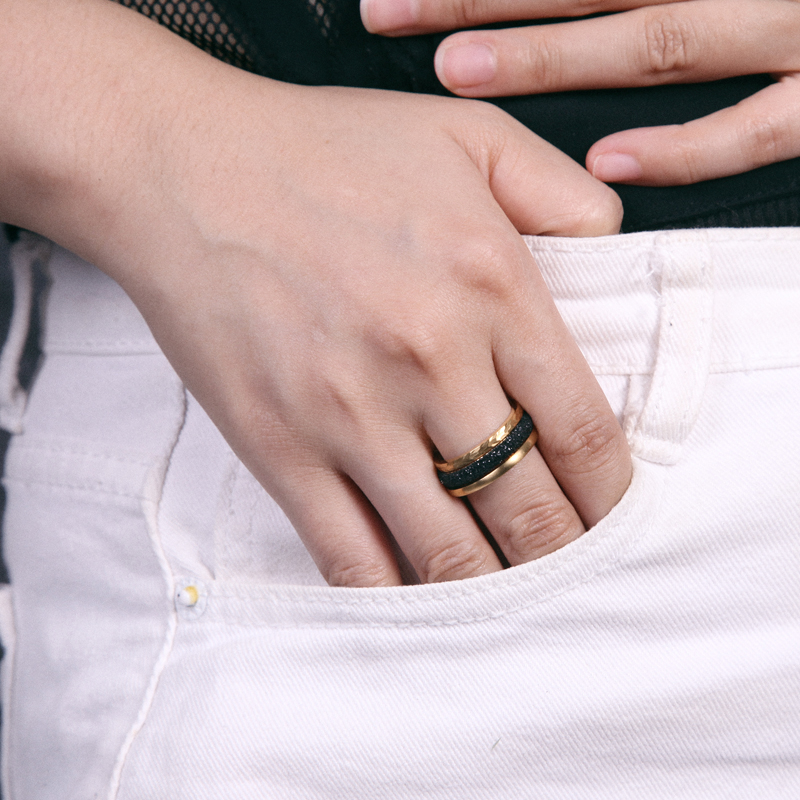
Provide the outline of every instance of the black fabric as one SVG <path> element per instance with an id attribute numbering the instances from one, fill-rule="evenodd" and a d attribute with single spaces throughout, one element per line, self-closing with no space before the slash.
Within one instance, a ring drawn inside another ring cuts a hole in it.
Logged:
<path id="1" fill-rule="evenodd" d="M 226 57 L 206 41 L 218 35 L 219 22 L 210 28 L 205 40 L 195 24 L 187 25 L 186 15 L 208 14 L 211 7 L 233 34 L 236 57 L 227 59 L 262 75 L 289 82 L 312 85 L 341 85 L 449 95 L 438 81 L 433 68 L 433 55 L 444 34 L 392 39 L 369 34 L 361 25 L 358 0 L 188 0 L 182 3 L 157 0 L 119 0 L 142 11 L 220 57 Z M 681 123 L 734 104 L 772 82 L 768 76 L 747 76 L 709 83 L 620 90 L 565 93 L 497 99 L 492 101 L 582 164 L 592 143 L 610 133 L 632 127 Z M 684 187 L 642 187 L 616 186 L 625 207 L 624 231 L 716 225 L 800 225 L 800 158 L 739 175 Z"/>
<path id="2" fill-rule="evenodd" d="M 256 66 L 250 55 L 254 48 L 247 35 L 240 25 L 236 24 L 229 13 L 224 16 L 218 11 L 214 0 L 193 0 L 173 2 L 169 0 L 116 0 L 121 4 L 134 9 L 153 19 L 218 58 L 246 70 L 255 71 Z"/>
<path id="3" fill-rule="evenodd" d="M 654 87 L 639 89 L 580 92 L 501 99 L 497 104 L 582 164 L 593 142 L 611 133 L 628 128 L 682 123 L 732 105 L 768 85 L 772 80 L 766 76 L 745 76 L 711 83 Z M 713 226 L 744 227 L 800 224 L 800 159 L 792 159 L 738 175 L 687 186 L 669 187 L 643 187 L 615 185 L 625 208 L 624 231 Z M 794 203 L 784 202 L 795 197 Z"/>

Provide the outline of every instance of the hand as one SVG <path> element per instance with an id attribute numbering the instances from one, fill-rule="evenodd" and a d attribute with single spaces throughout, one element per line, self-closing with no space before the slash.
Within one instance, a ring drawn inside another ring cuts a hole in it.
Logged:
<path id="1" fill-rule="evenodd" d="M 611 233 L 619 224 L 617 200 L 574 164 L 495 109 L 468 102 L 356 90 L 286 87 L 243 76 L 225 110 L 190 139 L 192 170 L 171 175 L 174 206 L 188 210 L 170 225 L 186 233 L 155 236 L 161 251 L 170 237 L 182 245 L 169 253 L 170 272 L 142 276 L 128 267 L 116 274 L 138 304 L 174 366 L 248 467 L 284 508 L 329 582 L 342 585 L 385 585 L 401 580 L 388 542 L 390 532 L 423 582 L 471 577 L 500 569 L 500 562 L 463 503 L 441 489 L 432 467 L 432 444 L 448 459 L 460 455 L 498 428 L 510 411 L 506 391 L 530 411 L 540 431 L 540 446 L 502 479 L 471 498 L 471 504 L 513 565 L 562 547 L 607 513 L 621 495 L 630 477 L 627 447 L 601 392 L 561 321 L 518 231 L 570 235 Z M 203 169 L 223 141 L 233 159 Z"/>
<path id="2" fill-rule="evenodd" d="M 600 0 L 588 4 L 585 0 L 497 0 L 479 3 L 462 0 L 418 0 L 410 6 L 396 0 L 364 0 L 362 10 L 373 31 L 406 34 L 518 19 L 563 17 L 614 11 L 623 13 L 572 22 L 500 30 L 460 32 L 444 40 L 436 53 L 436 70 L 441 81 L 454 93 L 473 98 L 580 89 L 645 86 L 667 83 L 698 82 L 754 73 L 772 73 L 778 82 L 732 107 L 683 125 L 636 129 L 615 133 L 594 144 L 587 156 L 587 167 L 601 180 L 646 185 L 684 184 L 734 174 L 800 155 L 800 4 L 794 0 L 688 0 L 666 3 L 655 0 Z"/>
<path id="3" fill-rule="evenodd" d="M 289 86 L 253 76 L 218 63 L 139 16 L 101 0 L 82 27 L 92 50 L 76 60 L 67 36 L 64 65 L 51 65 L 43 91 L 63 72 L 86 70 L 87 109 L 91 107 L 114 137 L 103 135 L 67 141 L 54 191 L 31 194 L 22 208 L 6 200 L 0 207 L 8 220 L 39 230 L 93 261 L 119 281 L 143 313 L 169 360 L 247 466 L 283 507 L 329 582 L 354 587 L 400 583 L 392 536 L 424 582 L 470 577 L 501 569 L 501 564 L 464 502 L 449 496 L 437 481 L 431 457 L 434 444 L 447 459 L 460 455 L 498 428 L 509 412 L 508 392 L 530 412 L 540 432 L 539 447 L 500 480 L 473 496 L 472 507 L 513 565 L 535 558 L 569 542 L 611 510 L 631 479 L 628 447 L 599 387 L 566 329 L 518 232 L 597 236 L 618 230 L 621 209 L 615 193 L 498 109 L 477 102 L 364 90 Z M 77 180 L 81 202 L 69 201 Z"/>

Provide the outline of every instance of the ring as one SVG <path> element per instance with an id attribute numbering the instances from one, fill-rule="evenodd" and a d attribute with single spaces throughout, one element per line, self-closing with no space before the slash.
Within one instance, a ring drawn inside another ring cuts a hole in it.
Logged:
<path id="1" fill-rule="evenodd" d="M 439 480 L 452 496 L 463 497 L 484 488 L 499 478 L 523 459 L 537 441 L 538 434 L 529 415 L 516 403 L 514 409 L 504 423 L 496 432 L 466 453 L 450 461 L 444 461 L 437 452 L 433 458 Z"/>

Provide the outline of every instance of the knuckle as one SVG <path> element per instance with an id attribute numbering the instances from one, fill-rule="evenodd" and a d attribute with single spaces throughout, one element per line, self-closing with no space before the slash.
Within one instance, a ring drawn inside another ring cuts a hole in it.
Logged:
<path id="1" fill-rule="evenodd" d="M 380 321 L 373 327 L 372 338 L 381 360 L 404 366 L 409 366 L 425 374 L 436 372 L 439 365 L 448 358 L 452 347 L 451 340 L 452 334 L 448 329 L 446 322 L 437 315 L 430 313 L 430 309 L 411 309 L 408 314 L 396 313 Z"/>
<path id="2" fill-rule="evenodd" d="M 530 503 L 523 510 L 512 517 L 506 526 L 505 549 L 511 563 L 520 563 L 542 556 L 557 549 L 577 537 L 582 530 L 576 513 L 564 497 L 555 497 L 549 500 Z"/>
<path id="3" fill-rule="evenodd" d="M 693 142 L 681 150 L 676 163 L 683 163 L 685 169 L 686 183 L 696 183 L 704 178 L 704 162 L 703 153 L 697 143 Z"/>
<path id="4" fill-rule="evenodd" d="M 696 65 L 701 55 L 698 38 L 692 22 L 686 17 L 668 9 L 649 9 L 644 16 L 644 65 L 646 70 L 653 74 L 687 71 Z"/>
<path id="5" fill-rule="evenodd" d="M 339 560 L 322 567 L 323 576 L 329 585 L 335 587 L 343 587 L 362 588 L 388 586 L 396 584 L 392 571 L 386 564 L 376 563 L 367 563 L 360 561 Z"/>
<path id="6" fill-rule="evenodd" d="M 687 126 L 675 126 L 676 134 L 669 146 L 669 161 L 678 172 L 684 176 L 680 183 L 692 183 L 702 178 L 705 158 L 702 146 L 686 127 Z"/>
<path id="7" fill-rule="evenodd" d="M 368 322 L 369 338 L 381 361 L 413 369 L 418 373 L 433 377 L 449 374 L 450 365 L 463 362 L 464 336 L 468 332 L 471 341 L 488 334 L 495 311 L 510 309 L 520 302 L 521 288 L 525 286 L 524 264 L 516 242 L 499 224 L 495 230 L 489 224 L 459 243 L 449 257 L 441 279 L 430 290 L 396 302 L 390 314 L 372 315 Z"/>
<path id="8" fill-rule="evenodd" d="M 568 12 L 570 16 L 585 16 L 596 13 L 600 13 L 607 10 L 608 6 L 607 0 L 576 0 Z"/>
<path id="9" fill-rule="evenodd" d="M 540 91 L 544 91 L 557 86 L 561 83 L 561 67 L 560 50 L 552 39 L 545 31 L 541 31 L 527 42 L 524 54 L 524 69 L 526 76 L 526 83 Z"/>
<path id="10" fill-rule="evenodd" d="M 459 111 L 459 142 L 473 161 L 483 173 L 488 180 L 508 142 L 513 118 L 500 108 L 484 101 L 455 98 L 449 107 Z"/>
<path id="11" fill-rule="evenodd" d="M 452 268 L 452 277 L 457 285 L 469 294 L 477 295 L 482 303 L 494 301 L 505 303 L 515 294 L 522 276 L 519 256 L 514 247 L 503 237 L 490 232 L 481 239 L 471 241 L 462 248 L 454 260 Z"/>
<path id="12" fill-rule="evenodd" d="M 486 554 L 479 544 L 475 543 L 452 540 L 441 544 L 422 556 L 418 573 L 425 583 L 434 583 L 462 579 L 484 573 L 486 565 Z"/>
<path id="13" fill-rule="evenodd" d="M 579 421 L 573 426 L 569 435 L 558 441 L 552 449 L 552 454 L 567 471 L 580 475 L 606 470 L 617 464 L 620 455 L 624 450 L 624 434 L 614 418 L 609 415 L 588 411 L 573 417 Z"/>
<path id="14" fill-rule="evenodd" d="M 450 12 L 449 17 L 457 28 L 467 27 L 474 24 L 478 24 L 482 21 L 487 12 L 487 4 L 486 0 L 454 0 L 450 4 Z"/>
<path id="15" fill-rule="evenodd" d="M 448 256 L 448 264 L 442 267 L 443 273 L 426 291 L 418 291 L 402 299 L 396 297 L 390 313 L 372 313 L 361 323 L 366 328 L 366 339 L 379 360 L 432 377 L 449 374 L 450 364 L 463 362 L 464 336 L 468 331 L 471 341 L 488 334 L 495 310 L 508 309 L 518 302 L 521 287 L 525 286 L 523 261 L 516 241 L 501 224 L 494 227 L 489 223 L 464 238 Z"/>
<path id="16" fill-rule="evenodd" d="M 367 428 L 369 407 L 364 401 L 363 391 L 358 381 L 338 375 L 328 375 L 319 378 L 314 388 L 313 396 L 319 400 L 323 399 L 327 407 L 327 412 L 337 423 L 338 431 L 347 431 L 349 437 L 356 436 L 360 441 L 360 433 Z"/>
<path id="17" fill-rule="evenodd" d="M 785 153 L 789 151 L 793 138 L 790 126 L 769 116 L 751 117 L 743 122 L 740 138 L 744 144 L 745 152 L 751 163 L 762 164 L 782 159 Z"/>

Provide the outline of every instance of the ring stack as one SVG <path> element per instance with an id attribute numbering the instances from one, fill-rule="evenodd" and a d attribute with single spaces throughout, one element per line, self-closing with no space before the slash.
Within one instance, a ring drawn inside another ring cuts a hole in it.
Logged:
<path id="1" fill-rule="evenodd" d="M 433 458 L 439 480 L 452 496 L 463 497 L 484 488 L 496 480 L 521 461 L 537 442 L 537 432 L 530 417 L 517 402 L 515 407 L 504 423 L 496 432 L 466 453 L 450 461 L 443 461 L 437 452 Z"/>

